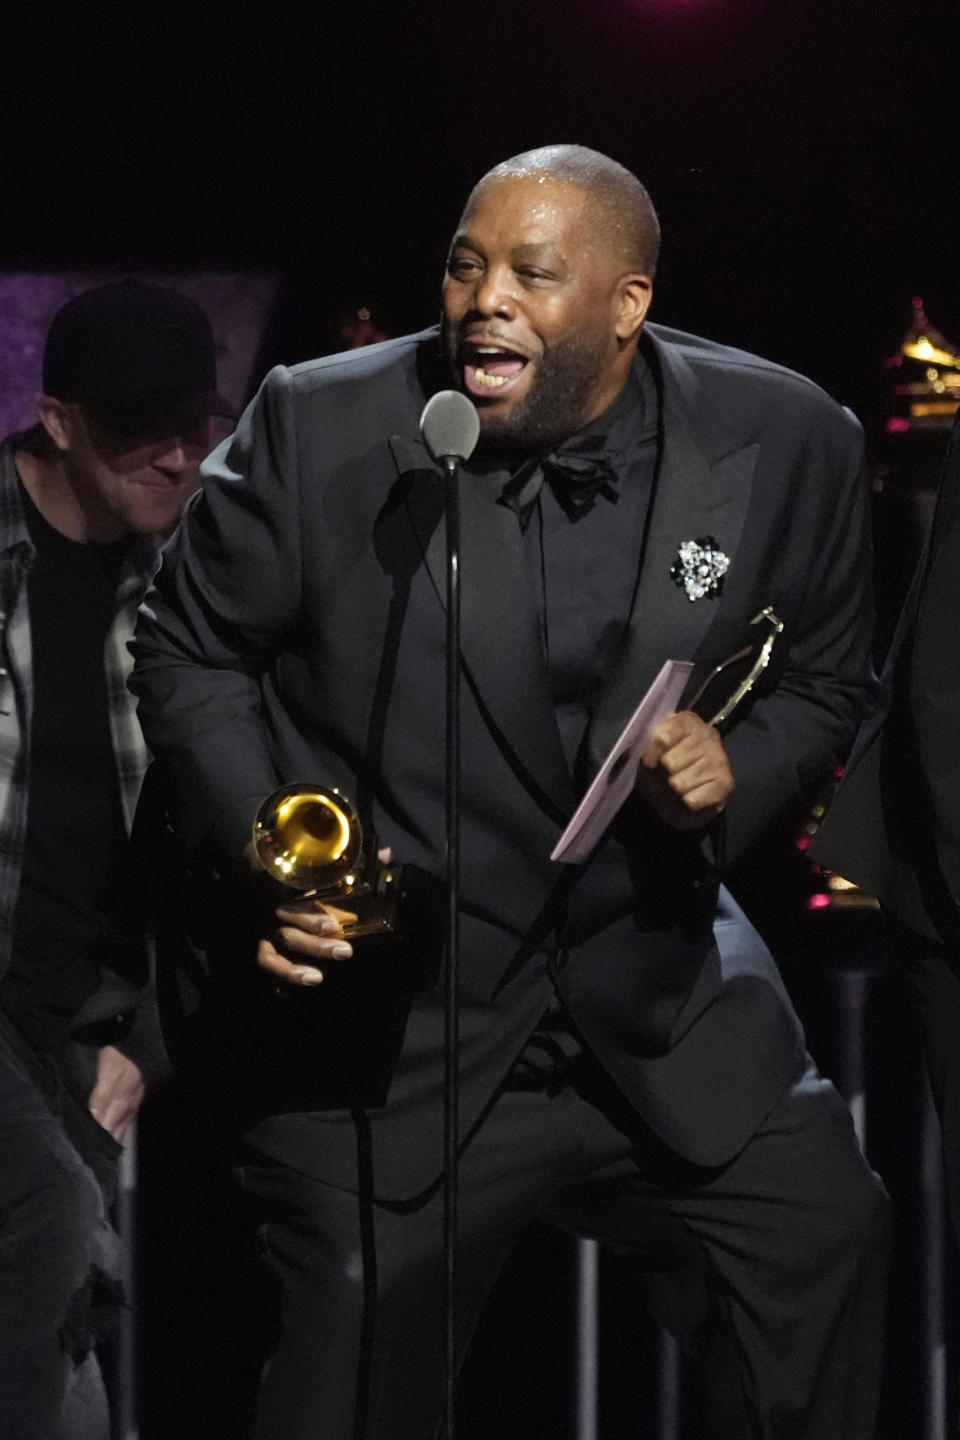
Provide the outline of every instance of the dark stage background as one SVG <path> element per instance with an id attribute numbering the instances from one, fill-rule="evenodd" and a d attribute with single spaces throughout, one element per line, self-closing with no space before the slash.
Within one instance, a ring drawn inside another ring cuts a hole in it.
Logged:
<path id="1" fill-rule="evenodd" d="M 8 3 L 0 52 L 0 271 L 250 271 L 279 277 L 255 372 L 339 348 L 342 317 L 365 304 L 382 330 L 395 335 L 435 319 L 444 250 L 468 187 L 494 162 L 532 145 L 572 139 L 607 151 L 645 179 L 661 213 L 665 241 L 653 318 L 757 351 L 810 374 L 863 419 L 874 464 L 888 457 L 883 426 L 889 396 L 883 363 L 909 326 L 915 294 L 946 336 L 960 337 L 957 152 L 960 137 L 957 4 L 904 0 L 626 0 L 332 5 L 318 4 L 71 5 Z M 898 1244 L 885 1435 L 937 1440 L 944 1432 L 944 1353 L 931 1357 L 921 1180 L 937 1168 L 925 1139 L 919 1060 L 905 1033 L 903 998 L 870 914 L 825 917 L 819 929 L 804 906 L 809 880 L 791 842 L 796 816 L 779 843 L 741 875 L 741 890 L 787 969 L 821 1063 L 843 1083 L 850 1050 L 837 1037 L 856 1010 L 868 1082 L 868 1146 L 894 1193 Z M 239 1440 L 243 1386 L 261 1305 L 237 1250 L 216 1242 L 233 1234 L 229 1197 L 211 1193 L 199 1147 L 189 1149 L 190 1101 L 158 1111 L 142 1160 L 141 1193 L 165 1193 L 162 1211 L 144 1211 L 143 1440 Z M 464 1440 L 565 1440 L 571 1435 L 573 1296 L 571 1248 L 536 1230 L 505 1276 L 465 1378 Z M 655 1440 L 657 1344 L 613 1274 L 602 1278 L 601 1440 Z M 881 599 L 897 590 L 907 564 L 899 537 L 882 536 Z M 932 483 L 942 438 L 923 450 Z M 688 1433 L 696 1433 L 695 1396 L 686 1401 Z"/>
<path id="2" fill-rule="evenodd" d="M 343 307 L 367 302 L 392 334 L 434 318 L 444 248 L 468 187 L 491 163 L 533 144 L 572 139 L 605 150 L 640 173 L 662 212 L 665 236 L 656 318 L 761 352 L 809 373 L 869 421 L 876 415 L 879 365 L 909 321 L 910 296 L 923 293 L 933 322 L 949 335 L 960 332 L 960 269 L 956 264 L 957 5 L 901 0 L 516 0 L 467 5 L 374 3 L 134 5 L 7 4 L 0 62 L 0 268 L 243 268 L 281 272 L 286 284 L 268 341 L 269 359 L 293 360 L 336 347 L 336 319 Z"/>

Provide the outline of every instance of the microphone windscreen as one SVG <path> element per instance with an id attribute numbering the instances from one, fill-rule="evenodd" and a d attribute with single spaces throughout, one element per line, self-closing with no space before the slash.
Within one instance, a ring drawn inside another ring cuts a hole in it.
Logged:
<path id="1" fill-rule="evenodd" d="M 476 408 L 463 393 L 452 390 L 444 390 L 434 395 L 427 401 L 420 419 L 420 431 L 424 442 L 434 460 L 441 462 L 448 460 L 463 462 L 472 454 L 479 438 L 480 424 Z"/>

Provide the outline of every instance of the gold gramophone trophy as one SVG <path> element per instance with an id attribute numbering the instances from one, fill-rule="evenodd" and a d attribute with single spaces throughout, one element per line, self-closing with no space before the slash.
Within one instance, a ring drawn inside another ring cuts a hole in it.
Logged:
<path id="1" fill-rule="evenodd" d="M 272 793 L 258 811 L 253 827 L 253 846 L 266 871 L 281 884 L 298 892 L 301 900 L 316 900 L 354 913 L 357 919 L 342 925 L 346 939 L 395 932 L 402 866 L 382 863 L 378 858 L 376 837 L 371 829 L 365 832 L 352 806 L 337 789 L 293 783 Z"/>

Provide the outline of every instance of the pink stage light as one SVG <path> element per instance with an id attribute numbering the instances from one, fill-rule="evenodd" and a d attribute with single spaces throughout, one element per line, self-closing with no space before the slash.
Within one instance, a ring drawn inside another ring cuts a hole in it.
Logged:
<path id="1" fill-rule="evenodd" d="M 631 6 L 634 10 L 657 9 L 662 11 L 697 10 L 703 10 L 716 7 L 723 0 L 631 0 Z"/>

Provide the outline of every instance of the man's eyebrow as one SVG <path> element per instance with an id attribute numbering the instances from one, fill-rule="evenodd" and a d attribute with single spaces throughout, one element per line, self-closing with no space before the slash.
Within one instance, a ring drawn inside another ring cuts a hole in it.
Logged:
<path id="1" fill-rule="evenodd" d="M 536 240 L 522 242 L 514 246 L 511 253 L 515 260 L 542 258 L 548 257 L 561 263 L 565 263 L 565 257 L 553 240 L 534 241 Z M 460 232 L 453 238 L 450 248 L 451 254 L 458 249 L 467 249 L 485 258 L 486 253 L 482 245 L 466 232 Z"/>
<path id="2" fill-rule="evenodd" d="M 468 234 L 464 232 L 460 232 L 454 238 L 451 244 L 451 250 L 458 248 L 458 247 L 470 249 L 479 254 L 484 254 L 482 247 Z"/>
<path id="3" fill-rule="evenodd" d="M 542 241 L 533 241 L 525 242 L 516 246 L 513 253 L 517 255 L 527 255 L 531 256 L 548 254 L 563 260 L 563 255 L 554 241 L 546 240 Z"/>

